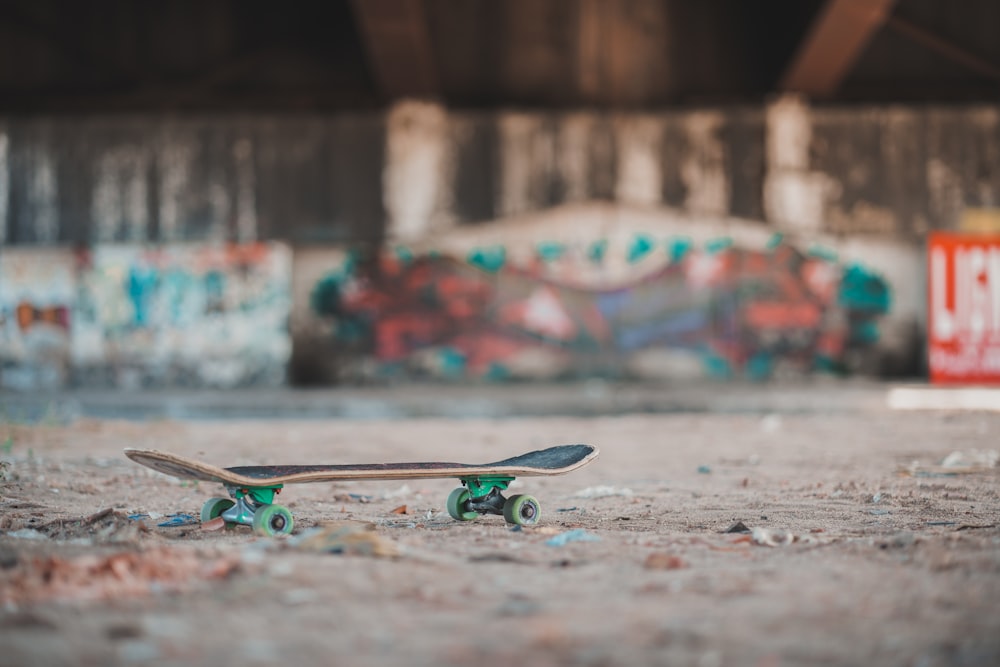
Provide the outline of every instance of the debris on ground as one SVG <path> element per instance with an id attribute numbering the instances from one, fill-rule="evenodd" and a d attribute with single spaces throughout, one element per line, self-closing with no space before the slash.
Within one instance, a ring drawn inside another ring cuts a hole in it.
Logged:
<path id="1" fill-rule="evenodd" d="M 726 529 L 722 531 L 724 534 L 735 533 L 752 533 L 751 529 L 745 525 L 745 523 L 741 521 L 737 521 L 731 525 Z"/>
<path id="2" fill-rule="evenodd" d="M 19 530 L 10 531 L 6 533 L 7 536 L 19 539 L 32 539 L 37 540 L 48 539 L 47 535 L 36 529 L 30 528 L 17 529 Z"/>
<path id="3" fill-rule="evenodd" d="M 379 499 L 386 500 L 413 495 L 413 493 L 408 485 L 404 485 L 394 490 L 381 493 Z"/>
<path id="4" fill-rule="evenodd" d="M 634 495 L 632 490 L 628 488 L 615 487 L 611 486 L 594 486 L 580 490 L 572 496 L 576 498 L 595 499 L 609 497 L 630 497 Z"/>
<path id="5" fill-rule="evenodd" d="M 917 541 L 917 536 L 909 532 L 903 532 L 890 536 L 883 540 L 876 543 L 879 548 L 884 550 L 895 549 L 902 549 L 912 547 Z"/>
<path id="6" fill-rule="evenodd" d="M 954 451 L 944 458 L 940 464 L 943 468 L 956 469 L 981 470 L 996 468 L 1000 463 L 1000 450 L 978 450 L 974 449 L 967 452 L 959 451 Z"/>
<path id="7" fill-rule="evenodd" d="M 495 612 L 499 617 L 517 617 L 532 616 L 540 613 L 543 607 L 541 603 L 526 596 L 514 594 L 498 607 Z"/>
<path id="8" fill-rule="evenodd" d="M 373 496 L 369 495 L 354 493 L 338 493 L 333 496 L 333 500 L 339 502 L 356 502 L 362 504 L 367 504 L 373 502 L 374 498 Z"/>
<path id="9" fill-rule="evenodd" d="M 36 534 L 57 540 L 87 539 L 97 543 L 130 543 L 138 541 L 140 536 L 150 532 L 149 526 L 142 520 L 132 520 L 129 515 L 108 508 L 85 517 L 73 519 L 56 519 L 44 524 L 8 532 L 7 535 L 24 538 L 38 538 Z"/>
<path id="10" fill-rule="evenodd" d="M 189 514 L 183 513 L 176 513 L 166 516 L 166 520 L 157 524 L 158 527 L 174 527 L 201 524 L 200 519 Z"/>
<path id="11" fill-rule="evenodd" d="M 687 562 L 678 555 L 660 552 L 655 552 L 648 555 L 644 563 L 645 569 L 662 570 L 671 570 L 682 569 L 688 567 Z"/>
<path id="12" fill-rule="evenodd" d="M 528 526 L 514 525 L 509 527 L 509 532 L 522 532 L 534 535 L 558 535 L 561 530 L 552 526 L 542 525 Z"/>
<path id="13" fill-rule="evenodd" d="M 948 477 L 993 471 L 1000 467 L 1000 450 L 993 449 L 983 450 L 974 449 L 967 451 L 954 450 L 937 465 L 925 465 L 918 461 L 914 461 L 899 470 L 900 474 L 918 477 Z"/>
<path id="14" fill-rule="evenodd" d="M 224 529 L 226 526 L 226 521 L 221 515 L 206 522 L 202 522 L 200 526 L 200 530 L 207 532 L 215 531 Z"/>
<path id="15" fill-rule="evenodd" d="M 405 504 L 397 507 L 389 511 L 393 514 L 403 515 L 408 514 L 408 508 Z"/>
<path id="16" fill-rule="evenodd" d="M 783 425 L 783 421 L 780 415 L 771 413 L 765 416 L 761 419 L 759 425 L 761 430 L 765 433 L 774 434 L 781 430 Z"/>
<path id="17" fill-rule="evenodd" d="M 506 563 L 529 564 L 535 564 L 535 562 L 527 559 L 521 558 L 505 552 L 488 552 L 490 553 L 478 554 L 469 556 L 468 560 L 471 562 L 495 562 Z"/>
<path id="18" fill-rule="evenodd" d="M 600 537 L 588 532 L 583 529 L 575 529 L 557 535 L 546 540 L 545 544 L 549 546 L 561 547 L 571 542 L 595 542 L 600 541 Z"/>
<path id="19" fill-rule="evenodd" d="M 817 540 L 809 535 L 798 535 L 789 531 L 756 527 L 751 530 L 751 540 L 753 544 L 770 547 L 785 546 L 797 543 L 807 544 L 813 543 Z"/>
<path id="20" fill-rule="evenodd" d="M 24 559 L 16 566 L 0 573 L 0 604 L 13 605 L 42 601 L 114 600 L 123 597 L 143 596 L 160 592 L 179 592 L 189 590 L 195 582 L 227 578 L 237 570 L 239 561 L 231 557 L 207 557 L 193 550 L 161 547 L 144 551 L 122 551 L 109 555 L 88 555 L 69 558 L 52 555 Z"/>
<path id="21" fill-rule="evenodd" d="M 354 522 L 335 522 L 320 527 L 307 530 L 295 537 L 287 540 L 288 547 L 296 550 L 317 553 L 328 553 L 396 558 L 402 555 L 396 543 L 378 534 L 375 524 Z"/>
<path id="22" fill-rule="evenodd" d="M 710 474 L 712 471 L 710 466 L 706 465 L 699 465 L 697 468 L 697 473 L 702 474 Z"/>

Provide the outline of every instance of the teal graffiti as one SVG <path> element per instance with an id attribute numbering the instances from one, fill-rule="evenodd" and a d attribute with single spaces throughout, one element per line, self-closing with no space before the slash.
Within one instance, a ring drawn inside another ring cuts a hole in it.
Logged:
<path id="1" fill-rule="evenodd" d="M 199 292 L 195 287 L 196 278 L 184 270 L 177 268 L 164 272 L 161 289 L 162 299 L 167 308 L 168 321 L 175 326 L 185 326 L 195 322 L 205 308 L 203 300 L 198 297 Z"/>
<path id="2" fill-rule="evenodd" d="M 447 346 L 438 350 L 437 355 L 438 366 L 442 376 L 449 378 L 460 378 L 466 373 L 467 363 L 467 357 L 459 350 L 453 347 Z"/>
<path id="3" fill-rule="evenodd" d="M 341 295 L 345 286 L 352 280 L 356 272 L 359 260 L 359 253 L 350 249 L 339 267 L 325 274 L 314 287 L 310 295 L 310 305 L 313 311 L 320 315 L 335 315 L 339 313 L 342 302 Z"/>
<path id="4" fill-rule="evenodd" d="M 220 271 L 214 270 L 210 270 L 204 276 L 205 312 L 218 312 L 224 309 L 223 303 L 225 286 L 225 277 Z"/>
<path id="5" fill-rule="evenodd" d="M 891 305 L 891 293 L 888 285 L 882 277 L 860 265 L 855 263 L 847 266 L 844 271 L 841 282 L 838 297 L 838 303 L 847 308 L 881 314 L 887 313 Z"/>
<path id="6" fill-rule="evenodd" d="M 152 304 L 158 281 L 158 276 L 155 270 L 135 266 L 130 269 L 127 288 L 128 296 L 133 308 L 133 324 L 139 327 L 145 327 L 150 320 Z"/>
<path id="7" fill-rule="evenodd" d="M 401 263 L 405 265 L 412 263 L 414 259 L 414 255 L 411 249 L 405 246 L 397 246 L 394 250 L 396 259 Z"/>
<path id="8" fill-rule="evenodd" d="M 733 245 L 733 240 L 727 237 L 723 237 L 710 240 L 705 243 L 705 252 L 711 255 L 719 253 L 729 248 Z"/>
<path id="9" fill-rule="evenodd" d="M 746 362 L 744 369 L 745 374 L 748 379 L 759 381 L 768 379 L 771 375 L 773 371 L 774 362 L 773 355 L 766 351 L 761 351 L 751 356 Z"/>
<path id="10" fill-rule="evenodd" d="M 684 237 L 680 237 L 669 240 L 667 246 L 667 251 L 671 262 L 679 262 L 685 257 L 692 248 L 692 243 L 691 239 Z"/>
<path id="11" fill-rule="evenodd" d="M 843 364 L 828 355 L 820 353 L 817 353 L 814 358 L 813 362 L 814 370 L 832 374 L 839 374 L 843 372 Z"/>
<path id="12" fill-rule="evenodd" d="M 536 248 L 537 254 L 542 260 L 547 262 L 554 261 L 562 257 L 566 251 L 566 247 L 564 244 L 555 242 L 544 242 L 538 244 Z"/>
<path id="13" fill-rule="evenodd" d="M 509 369 L 505 364 L 498 362 L 491 362 L 486 371 L 484 376 L 487 381 L 504 381 L 510 379 L 511 373 Z"/>
<path id="14" fill-rule="evenodd" d="M 315 285 L 310 295 L 310 304 L 313 311 L 321 315 L 334 315 L 340 311 L 342 287 L 346 279 L 339 269 L 326 275 Z"/>
<path id="15" fill-rule="evenodd" d="M 605 257 L 608 246 L 607 240 L 599 240 L 590 244 L 590 245 L 587 251 L 587 257 L 592 263 L 599 264 L 603 262 Z"/>
<path id="16" fill-rule="evenodd" d="M 650 253 L 655 246 L 654 242 L 649 235 L 639 234 L 634 237 L 628 251 L 627 259 L 630 264 L 635 264 Z"/>
<path id="17" fill-rule="evenodd" d="M 492 247 L 475 249 L 469 253 L 466 260 L 470 265 L 490 273 L 496 273 L 506 264 L 506 249 L 502 246 L 494 246 Z"/>
<path id="18" fill-rule="evenodd" d="M 851 327 L 851 342 L 857 344 L 866 345 L 870 345 L 878 342 L 880 335 L 878 324 L 872 320 L 865 320 L 854 323 Z"/>
<path id="19" fill-rule="evenodd" d="M 807 255 L 811 257 L 824 260 L 833 263 L 838 261 L 838 255 L 835 250 L 821 246 L 815 245 L 808 250 Z"/>
<path id="20" fill-rule="evenodd" d="M 703 364 L 706 374 L 710 377 L 718 379 L 731 379 L 734 375 L 733 368 L 728 359 L 713 352 L 706 352 L 703 357 Z"/>

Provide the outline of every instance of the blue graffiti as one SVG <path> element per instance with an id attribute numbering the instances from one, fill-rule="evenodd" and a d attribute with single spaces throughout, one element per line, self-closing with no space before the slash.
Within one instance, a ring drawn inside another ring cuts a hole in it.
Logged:
<path id="1" fill-rule="evenodd" d="M 147 326 L 151 318 L 151 309 L 157 286 L 158 280 L 157 273 L 151 269 L 133 266 L 129 273 L 127 285 L 128 297 L 133 308 L 133 324 L 140 327 Z"/>

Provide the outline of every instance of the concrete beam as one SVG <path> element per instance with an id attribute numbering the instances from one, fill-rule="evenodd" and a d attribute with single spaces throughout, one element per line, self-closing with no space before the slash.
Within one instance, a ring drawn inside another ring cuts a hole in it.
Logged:
<path id="1" fill-rule="evenodd" d="M 431 48 L 423 0 L 353 0 L 353 6 L 360 33 L 364 42 L 374 77 L 383 96 L 390 100 L 406 97 L 431 97 L 438 94 L 438 79 Z"/>
<path id="2" fill-rule="evenodd" d="M 896 0 L 827 0 L 809 30 L 807 35 L 779 84 L 782 91 L 802 93 L 814 98 L 821 99 L 833 95 L 873 36 L 888 19 Z"/>

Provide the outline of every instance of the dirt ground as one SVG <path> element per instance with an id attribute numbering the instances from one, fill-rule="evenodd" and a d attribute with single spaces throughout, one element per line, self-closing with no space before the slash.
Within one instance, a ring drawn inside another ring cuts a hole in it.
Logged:
<path id="1" fill-rule="evenodd" d="M 686 414 L 580 418 L 142 422 L 79 420 L 69 424 L 0 424 L 0 532 L 0 665 L 586 665 L 757 665 L 1000 665 L 1000 413 L 893 412 L 883 409 L 822 414 Z M 247 528 L 206 532 L 186 518 L 223 489 L 212 484 L 184 482 L 143 468 L 122 456 L 123 447 L 156 448 L 223 464 L 433 460 L 488 461 L 559 443 L 596 443 L 602 455 L 588 467 L 565 476 L 519 479 L 512 488 L 541 500 L 540 527 L 511 530 L 499 516 L 455 523 L 443 509 L 455 480 L 289 485 L 279 499 L 296 514 L 296 532 L 288 538 L 257 538 Z"/>

